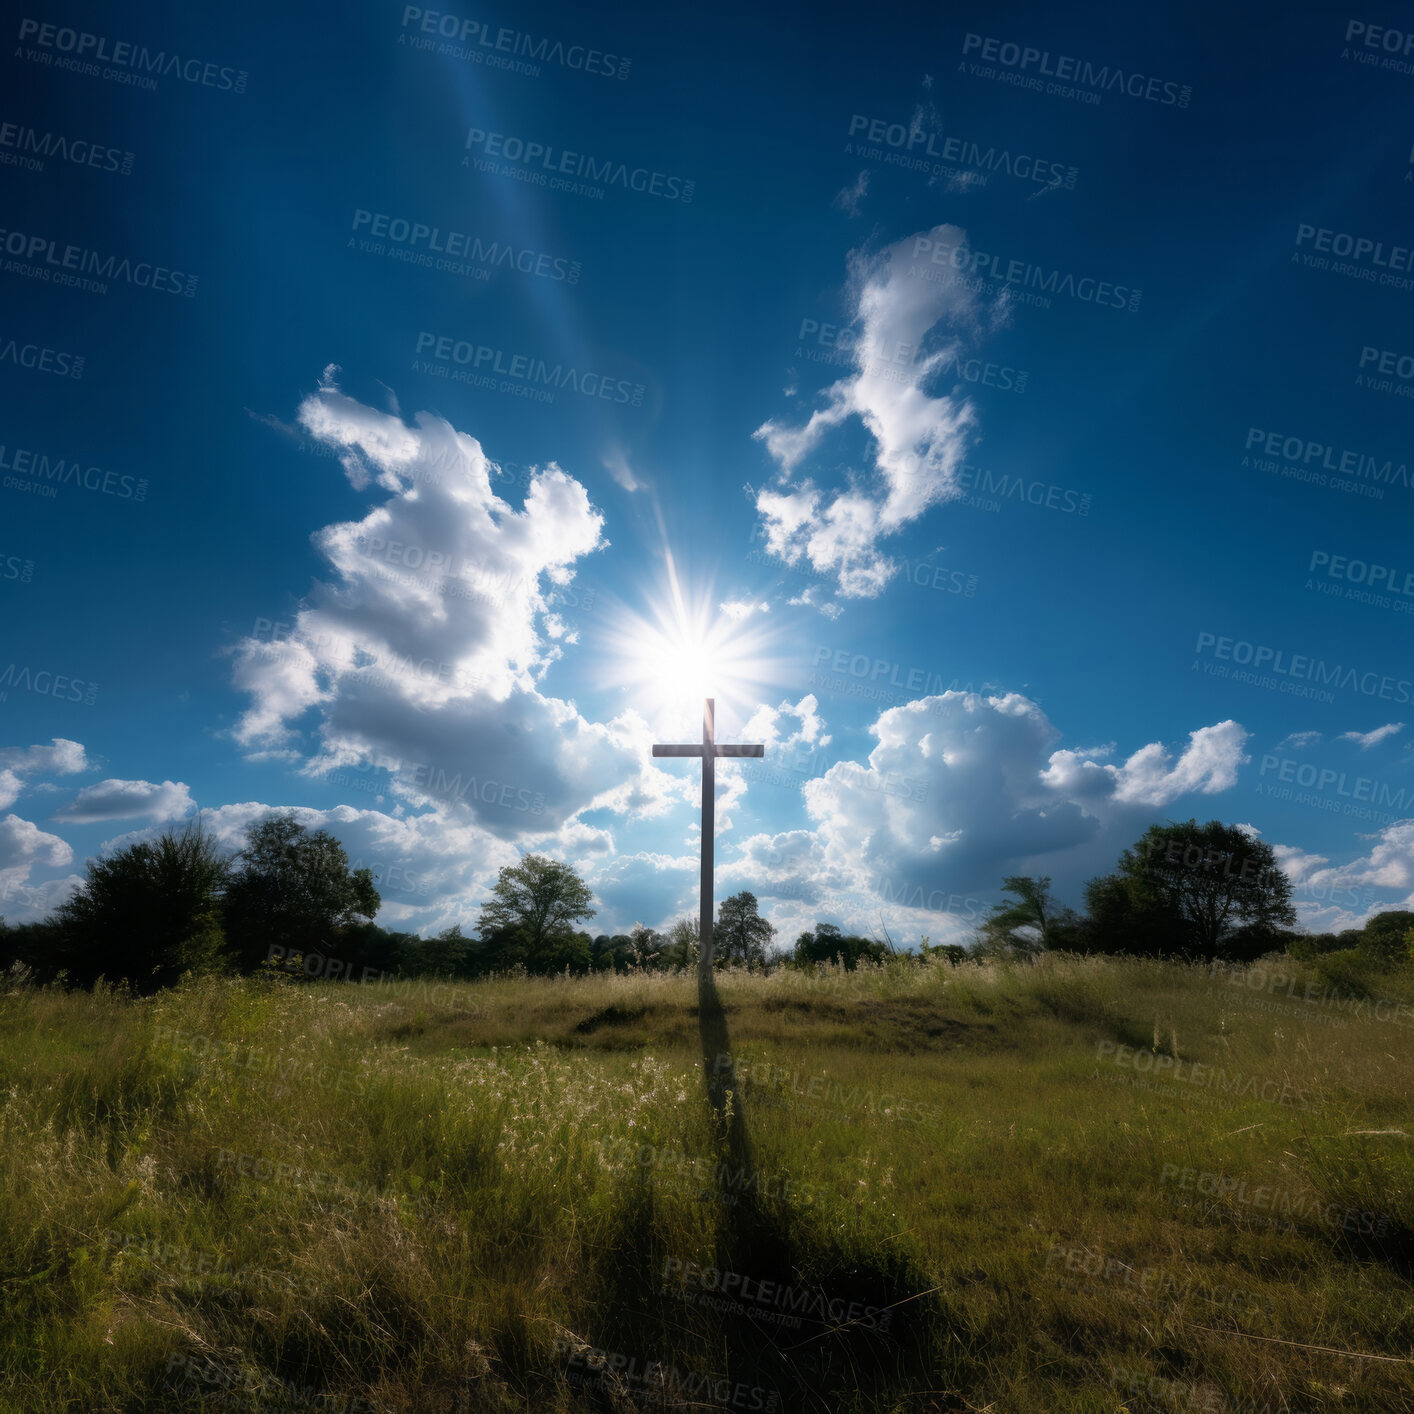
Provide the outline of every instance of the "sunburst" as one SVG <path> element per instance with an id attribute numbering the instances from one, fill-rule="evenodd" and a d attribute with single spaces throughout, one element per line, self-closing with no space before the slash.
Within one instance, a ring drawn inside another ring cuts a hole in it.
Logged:
<path id="1" fill-rule="evenodd" d="M 700 733 L 703 698 L 716 698 L 718 722 L 739 722 L 781 683 L 783 662 L 771 650 L 777 635 L 768 625 L 765 610 L 758 610 L 745 620 L 724 613 L 710 583 L 695 591 L 683 585 L 669 553 L 662 581 L 643 590 L 644 612 L 621 606 L 603 635 L 602 671 L 608 684 L 619 685 L 652 728 L 659 733 L 685 732 L 688 740 Z"/>

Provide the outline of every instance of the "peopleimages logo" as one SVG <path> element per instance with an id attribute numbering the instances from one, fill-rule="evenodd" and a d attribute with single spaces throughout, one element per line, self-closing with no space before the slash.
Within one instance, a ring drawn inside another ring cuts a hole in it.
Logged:
<path id="1" fill-rule="evenodd" d="M 1359 63 L 1406 73 L 1414 72 L 1414 66 L 1408 58 L 1414 51 L 1414 30 L 1405 31 L 1374 24 L 1361 20 L 1350 20 L 1347 24 L 1343 57 Z M 1362 48 L 1376 52 L 1363 54 Z"/>
<path id="2" fill-rule="evenodd" d="M 461 165 L 479 170 L 497 170 L 499 159 L 521 169 L 525 179 L 557 189 L 573 190 L 578 194 L 596 194 L 595 184 L 614 186 L 688 205 L 695 194 L 695 181 L 641 167 L 630 168 L 627 163 L 613 159 L 603 159 L 550 145 L 471 127 L 464 144 L 469 151 L 479 149 L 485 158 L 464 157 Z"/>
<path id="3" fill-rule="evenodd" d="M 6 364 L 75 379 L 81 379 L 86 360 L 84 356 L 35 344 L 22 344 L 17 340 L 0 336 L 0 365 Z"/>
<path id="4" fill-rule="evenodd" d="M 925 158 L 954 163 L 988 173 L 999 172 L 1049 188 L 1074 189 L 1078 173 L 1074 166 L 979 143 L 926 131 L 921 126 L 852 114 L 847 136 L 895 150 L 883 159 L 891 166 L 926 166 Z M 857 155 L 873 155 L 860 151 Z"/>
<path id="5" fill-rule="evenodd" d="M 4 122 L 0 127 L 0 163 L 21 166 L 31 170 L 42 171 L 46 160 L 53 159 L 103 171 L 131 175 L 135 154 L 86 139 L 74 139 L 49 131 L 41 133 L 32 128 L 12 122 Z"/>
<path id="6" fill-rule="evenodd" d="M 424 331 L 418 335 L 415 351 L 489 377 L 498 377 L 549 394 L 547 400 L 553 400 L 551 389 L 569 389 L 587 397 L 638 407 L 642 406 L 646 389 L 625 379 L 612 379 L 590 370 L 583 370 L 557 363 L 553 365 L 532 355 L 513 353 Z"/>
<path id="7" fill-rule="evenodd" d="M 603 52 L 581 44 L 568 45 L 542 37 L 537 40 L 527 33 L 504 26 L 496 27 L 448 12 L 430 11 L 408 5 L 403 12 L 402 29 L 414 27 L 419 34 L 431 36 L 443 42 L 436 46 L 438 52 L 498 67 L 516 67 L 534 72 L 534 66 L 504 59 L 503 55 L 508 54 L 599 76 L 621 80 L 628 78 L 632 60 Z M 432 48 L 434 40 L 414 41 L 413 47 Z"/>
<path id="8" fill-rule="evenodd" d="M 1077 280 L 1073 274 L 1054 269 L 1048 270 L 1024 260 L 1012 259 L 1003 266 L 1002 257 L 972 248 L 964 242 L 935 241 L 929 236 L 919 235 L 914 238 L 912 256 L 916 264 L 910 267 L 909 274 L 915 278 L 944 279 L 939 272 L 928 270 L 928 266 L 948 267 L 960 276 L 995 281 L 1006 287 L 1011 297 L 1049 307 L 1049 295 L 1058 294 L 1105 307 L 1137 312 L 1143 292 L 1086 276 Z M 1041 296 L 1020 297 L 1014 293 L 1016 287 L 1040 290 Z"/>
<path id="9" fill-rule="evenodd" d="M 123 499 L 146 500 L 148 481 L 104 470 L 95 466 L 84 467 L 77 459 L 51 458 L 44 454 L 0 444 L 0 472 L 14 473 L 19 476 L 36 477 L 47 483 L 72 484 Z M 8 487 L 14 476 L 4 479 Z"/>
<path id="10" fill-rule="evenodd" d="M 1317 586 L 1325 592 L 1339 594 L 1343 586 L 1368 586 L 1367 590 L 1345 587 L 1344 597 L 1356 599 L 1361 602 L 1376 602 L 1388 608 L 1394 602 L 1388 596 L 1407 601 L 1401 608 L 1401 612 L 1414 612 L 1414 570 L 1373 563 L 1320 550 L 1313 550 L 1308 566 L 1308 574 L 1320 571 L 1325 578 L 1336 583 Z M 1383 594 L 1371 592 L 1383 589 Z"/>
<path id="11" fill-rule="evenodd" d="M 83 63 L 82 71 L 96 74 L 101 63 L 146 75 L 159 74 L 164 77 L 176 77 L 187 83 L 238 93 L 246 91 L 248 72 L 193 58 L 184 59 L 178 54 L 169 54 L 164 50 L 153 52 L 146 47 L 125 41 L 111 42 L 108 38 L 27 18 L 20 20 L 18 35 L 19 40 L 30 40 L 44 50 L 71 56 Z"/>
<path id="12" fill-rule="evenodd" d="M 1361 776 L 1349 777 L 1346 772 L 1327 767 L 1318 768 L 1315 763 L 1264 753 L 1259 772 L 1262 778 L 1274 772 L 1276 780 L 1323 793 L 1333 791 L 1335 796 L 1384 808 L 1399 814 L 1414 808 L 1414 786 L 1394 788 L 1387 783 Z"/>
<path id="13" fill-rule="evenodd" d="M 14 258 L 6 261 L 4 271 L 61 283 L 75 284 L 105 294 L 107 281 L 119 281 L 158 292 L 194 297 L 199 278 L 145 261 L 134 263 L 128 258 L 108 255 L 70 243 L 61 248 L 53 238 L 0 228 L 0 252 Z"/>
<path id="14" fill-rule="evenodd" d="M 1045 483 L 1027 481 L 1024 477 L 1000 473 L 965 462 L 958 472 L 958 484 L 960 488 L 979 495 L 964 498 L 964 504 L 976 503 L 988 508 L 999 508 L 1000 502 L 991 502 L 983 499 L 994 495 L 1007 499 L 1014 499 L 1088 518 L 1093 495 Z"/>
<path id="15" fill-rule="evenodd" d="M 1292 261 L 1299 260 L 1315 268 L 1327 268 L 1327 261 L 1310 257 L 1309 250 L 1298 255 L 1307 244 L 1315 252 L 1351 260 L 1359 271 L 1342 266 L 1329 267 L 1340 273 L 1352 275 L 1367 281 L 1404 289 L 1414 288 L 1414 280 L 1405 277 L 1414 267 L 1414 248 L 1395 245 L 1386 246 L 1385 242 L 1367 237 L 1299 223 Z"/>
<path id="16" fill-rule="evenodd" d="M 1347 449 L 1338 451 L 1330 444 L 1249 426 L 1245 444 L 1247 450 L 1259 449 L 1263 454 L 1317 474 L 1321 471 L 1409 488 L 1410 478 L 1406 464 Z"/>
<path id="17" fill-rule="evenodd" d="M 1195 651 L 1201 656 L 1208 654 L 1223 663 L 1232 663 L 1272 677 L 1272 682 L 1284 678 L 1289 683 L 1313 683 L 1401 704 L 1407 704 L 1414 700 L 1411 681 L 1342 665 L 1327 665 L 1322 659 L 1300 654 L 1289 655 L 1283 650 L 1199 631 Z M 1239 682 L 1253 675 L 1233 675 Z M 1228 676 L 1220 672 L 1215 676 Z"/>
<path id="18" fill-rule="evenodd" d="M 1390 394 L 1407 399 L 1414 398 L 1414 355 L 1366 345 L 1362 347 L 1358 364 L 1359 369 L 1354 380 L 1355 386 Z"/>
<path id="19" fill-rule="evenodd" d="M 510 268 L 522 273 L 575 284 L 580 280 L 581 263 L 499 241 L 485 241 L 479 236 L 356 208 L 353 216 L 351 229 L 398 247 L 405 247 L 412 261 L 439 268 L 455 268 L 461 260 L 480 266 Z M 445 257 L 434 261 L 433 256 Z M 351 235 L 349 245 L 355 244 Z"/>
<path id="20" fill-rule="evenodd" d="M 1026 392 L 1030 374 L 1025 370 L 952 353 L 943 358 L 925 353 L 923 344 L 900 340 L 871 339 L 855 325 L 839 325 L 805 317 L 799 326 L 797 356 L 840 366 L 860 365 L 869 376 L 884 377 L 901 383 L 914 381 L 923 362 L 927 362 L 931 375 L 940 379 L 953 378 L 1016 393 Z M 810 344 L 829 352 L 818 354 Z"/>
<path id="21" fill-rule="evenodd" d="M 90 707 L 95 704 L 98 684 L 48 670 L 33 671 L 28 665 L 17 665 L 12 661 L 0 674 L 0 702 L 8 702 L 10 690 L 31 692 L 41 696 L 51 696 L 57 699 L 72 702 L 82 702 Z"/>
<path id="22" fill-rule="evenodd" d="M 1088 60 L 1061 55 L 968 32 L 963 41 L 962 52 L 1025 74 L 1034 70 L 1035 75 L 1076 84 L 1081 87 L 1104 92 L 1120 92 L 1130 97 L 1185 109 L 1191 100 L 1192 87 L 1108 66 L 1097 66 Z"/>

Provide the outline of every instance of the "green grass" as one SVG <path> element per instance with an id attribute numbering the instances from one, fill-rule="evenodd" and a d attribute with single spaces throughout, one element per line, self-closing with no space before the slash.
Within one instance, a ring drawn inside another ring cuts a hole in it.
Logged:
<path id="1" fill-rule="evenodd" d="M 674 1371 L 666 1407 L 842 1411 L 1414 1410 L 1414 1114 L 1410 1014 L 1386 1007 L 1382 1019 L 1232 985 L 1179 965 L 1050 957 L 1030 966 L 914 966 L 720 979 L 741 1128 L 724 1128 L 707 1104 L 694 977 L 495 978 L 433 989 L 207 979 L 151 999 L 18 988 L 0 999 L 0 1410 L 148 1410 L 625 1411 L 665 1406 L 654 1372 Z M 724 1302 L 692 1273 L 718 1271 L 755 1283 L 761 1299 Z M 1387 978 L 1380 996 L 1411 999 Z"/>

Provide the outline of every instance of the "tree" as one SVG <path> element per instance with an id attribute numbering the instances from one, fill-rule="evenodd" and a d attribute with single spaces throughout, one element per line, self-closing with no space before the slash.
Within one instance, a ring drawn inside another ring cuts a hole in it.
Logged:
<path id="1" fill-rule="evenodd" d="M 700 923 L 696 917 L 685 917 L 675 921 L 669 928 L 660 953 L 660 965 L 665 968 L 692 969 L 697 967 L 700 957 Z"/>
<path id="2" fill-rule="evenodd" d="M 271 947 L 283 948 L 286 953 L 337 953 L 341 936 L 361 922 L 370 922 L 382 903 L 369 869 L 350 870 L 347 853 L 341 843 L 324 828 L 310 833 L 292 814 L 270 816 L 252 825 L 226 890 L 224 913 L 226 928 L 242 967 L 251 971 L 269 956 Z"/>
<path id="3" fill-rule="evenodd" d="M 1360 934 L 1359 948 L 1383 962 L 1397 963 L 1411 960 L 1407 936 L 1414 924 L 1414 913 L 1406 910 L 1391 910 L 1379 913 L 1371 917 Z"/>
<path id="4" fill-rule="evenodd" d="M 1016 897 L 996 906 L 981 926 L 979 947 L 984 953 L 1033 954 L 1040 950 L 1075 945 L 1079 918 L 1072 909 L 1059 907 L 1050 894 L 1051 879 L 1047 877 L 1009 876 L 1003 880 L 1002 892 Z"/>
<path id="5" fill-rule="evenodd" d="M 1272 847 L 1241 828 L 1214 820 L 1201 826 L 1194 820 L 1152 826 L 1135 845 L 1121 854 L 1117 874 L 1092 881 L 1086 892 L 1091 915 L 1086 932 L 1093 950 L 1183 954 L 1247 960 L 1286 943 L 1288 930 L 1296 923 L 1289 880 L 1278 865 Z"/>
<path id="6" fill-rule="evenodd" d="M 764 965 L 767 947 L 777 932 L 773 924 L 759 916 L 757 898 L 748 891 L 742 891 L 723 901 L 713 928 L 714 965 L 724 966 L 731 962 L 739 962 L 748 965 Z"/>
<path id="7" fill-rule="evenodd" d="M 169 828 L 154 840 L 130 845 L 108 858 L 89 861 L 84 883 L 57 911 L 60 950 L 71 979 L 89 983 L 102 976 L 127 979 L 144 992 L 175 983 L 184 971 L 217 971 L 225 962 L 225 943 L 219 919 L 220 899 L 229 864 L 198 818 L 179 831 Z"/>
<path id="8" fill-rule="evenodd" d="M 615 939 L 606 933 L 593 937 L 591 944 L 591 969 L 598 972 L 607 972 L 615 970 Z"/>
<path id="9" fill-rule="evenodd" d="M 811 932 L 803 932 L 797 938 L 793 953 L 793 960 L 796 965 L 806 966 L 837 961 L 847 970 L 855 970 L 863 957 L 878 962 L 890 954 L 884 943 L 856 935 L 845 935 L 837 925 L 822 922 Z"/>
<path id="10" fill-rule="evenodd" d="M 522 965 L 530 972 L 588 971 L 591 957 L 589 936 L 574 931 L 572 924 L 595 915 L 591 891 L 572 866 L 531 853 L 518 864 L 502 867 L 490 899 L 483 907 L 477 930 L 495 968 Z"/>
<path id="11" fill-rule="evenodd" d="M 1138 880 L 1121 874 L 1093 878 L 1085 887 L 1086 917 L 1082 926 L 1081 951 L 1093 953 L 1121 953 L 1152 957 L 1180 954 L 1187 949 L 1187 935 L 1182 919 L 1164 910 Z"/>
<path id="12" fill-rule="evenodd" d="M 641 924 L 636 923 L 629 935 L 629 945 L 626 956 L 627 966 L 632 970 L 655 970 L 660 963 L 664 940 L 658 932 Z"/>
<path id="13" fill-rule="evenodd" d="M 422 941 L 416 940 L 402 951 L 400 958 L 403 969 L 413 976 L 453 977 L 464 975 L 470 942 L 463 934 L 458 924 L 442 930 L 433 939 Z"/>

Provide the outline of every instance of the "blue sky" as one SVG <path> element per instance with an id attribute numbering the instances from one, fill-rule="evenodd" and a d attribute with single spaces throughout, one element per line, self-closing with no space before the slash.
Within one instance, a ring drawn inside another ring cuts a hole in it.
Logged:
<path id="1" fill-rule="evenodd" d="M 229 845 L 267 809 L 297 808 L 379 873 L 386 923 L 423 931 L 470 920 L 495 870 L 532 848 L 576 861 L 602 901 L 596 931 L 696 912 L 696 768 L 648 759 L 652 741 L 690 737 L 702 690 L 714 690 L 723 737 L 766 741 L 765 761 L 720 769 L 718 894 L 751 887 L 787 939 L 817 919 L 935 939 L 962 936 L 1011 872 L 1049 873 L 1068 902 L 1153 820 L 1194 816 L 1248 823 L 1279 850 L 1310 926 L 1342 926 L 1414 893 L 1411 483 L 1414 48 L 1393 8 L 1352 17 L 1110 6 L 1081 19 L 1032 6 L 761 11 L 363 5 L 328 15 L 75 5 L 13 21 L 0 138 L 4 185 L 0 589 L 0 881 L 6 918 L 38 917 L 75 885 L 85 859 L 201 810 Z"/>

